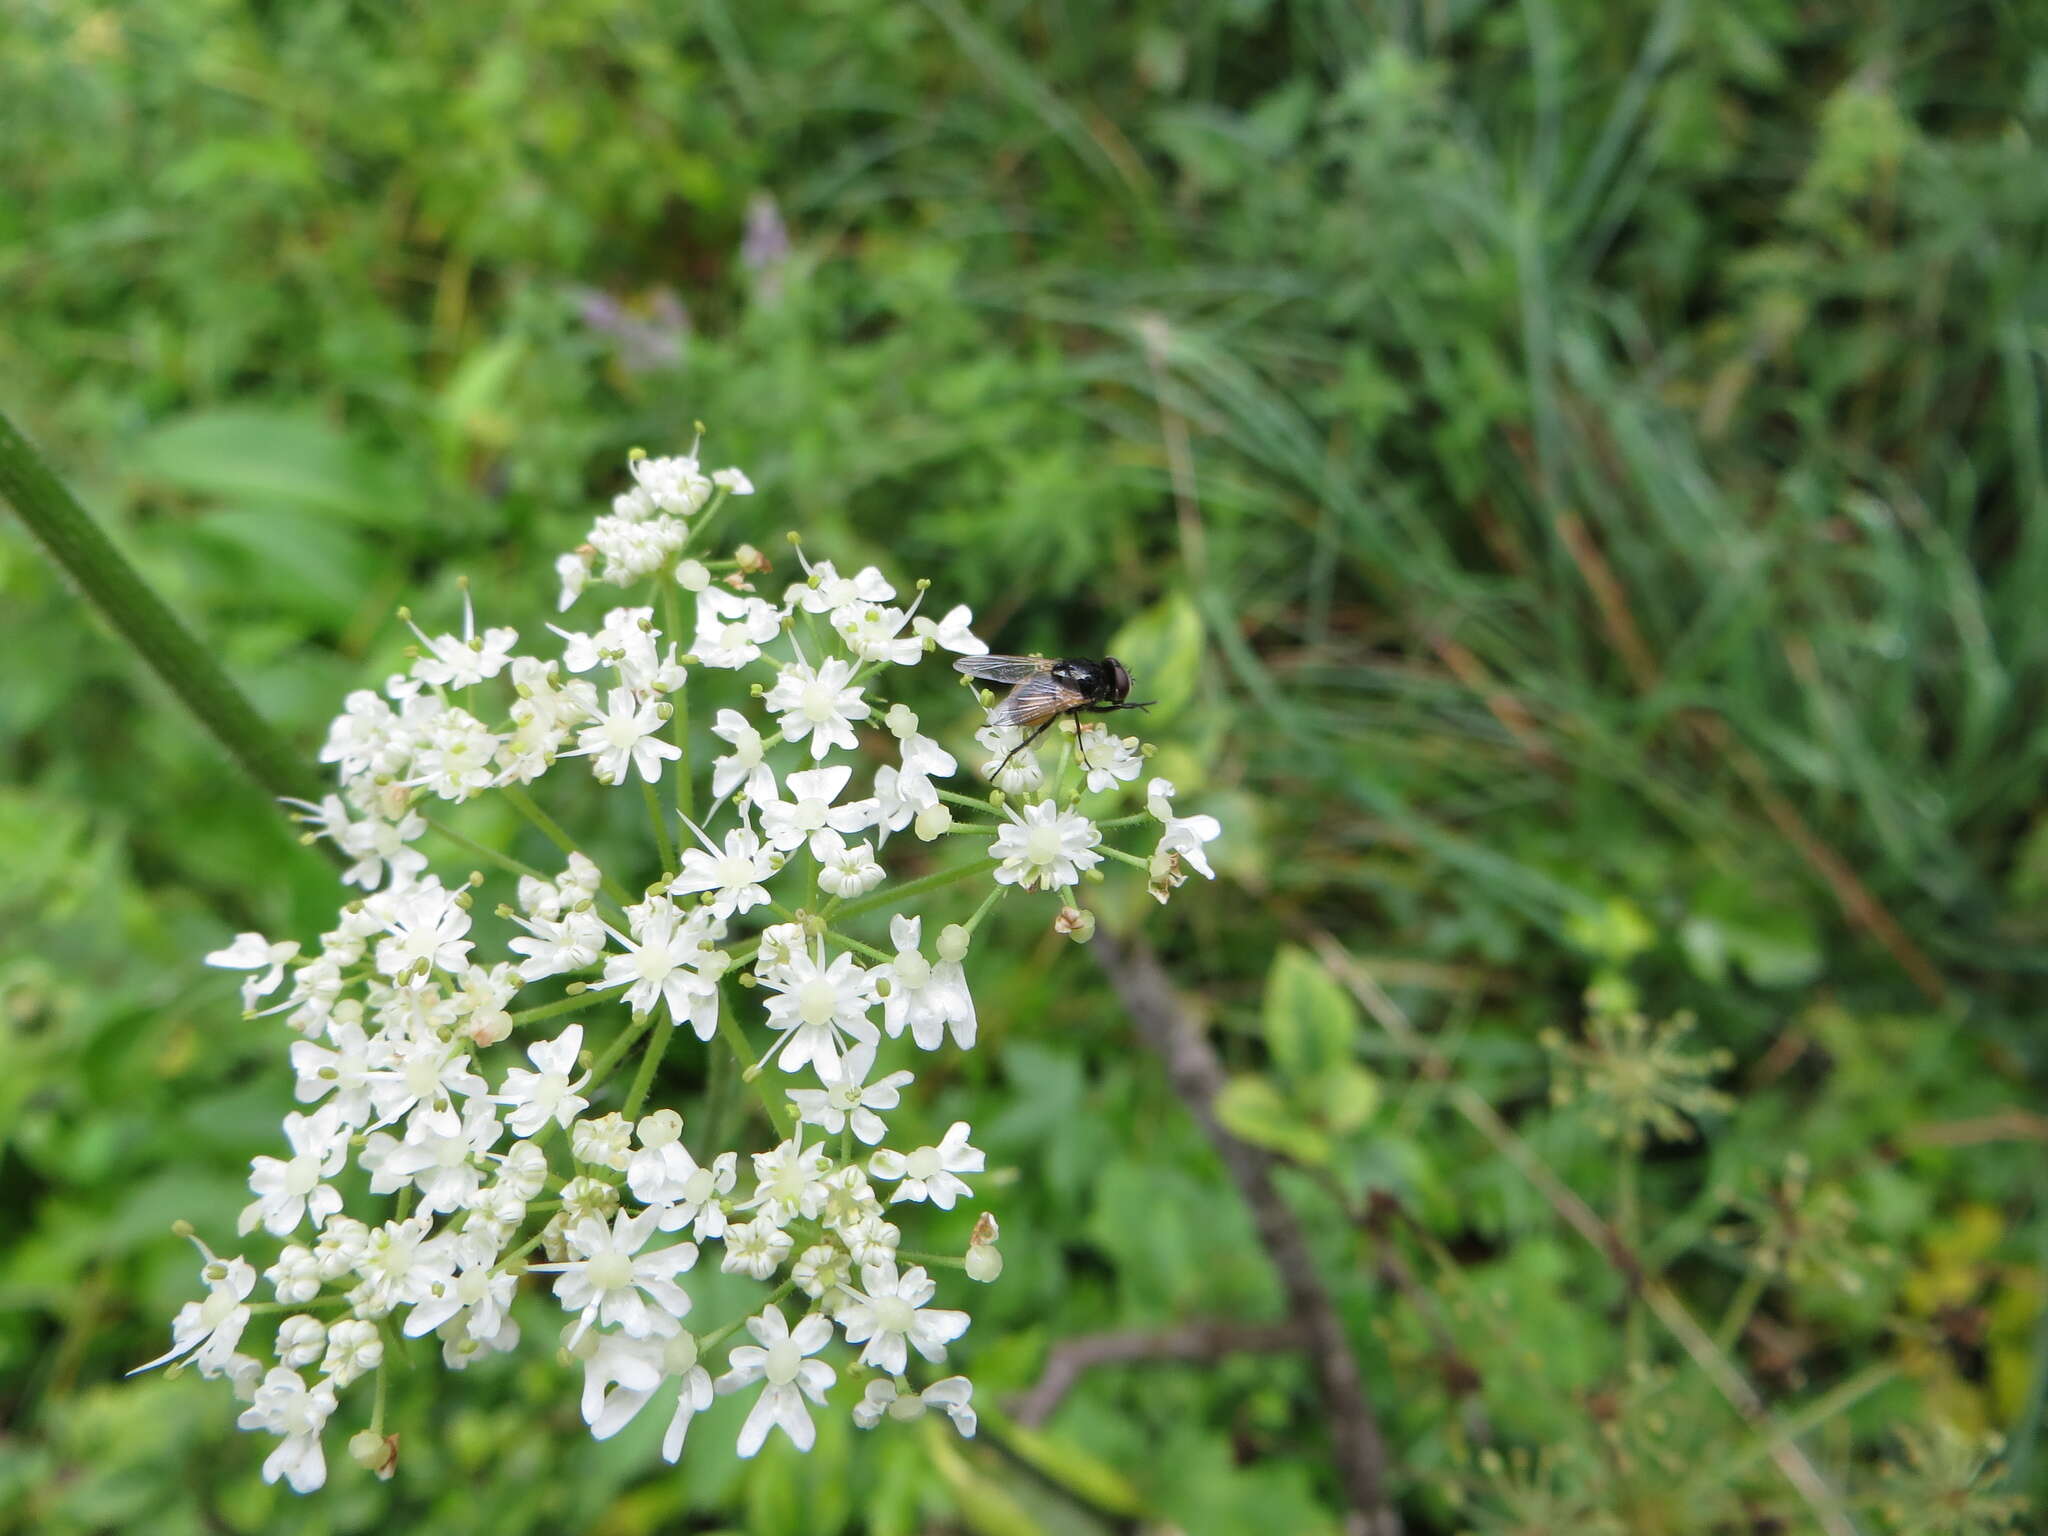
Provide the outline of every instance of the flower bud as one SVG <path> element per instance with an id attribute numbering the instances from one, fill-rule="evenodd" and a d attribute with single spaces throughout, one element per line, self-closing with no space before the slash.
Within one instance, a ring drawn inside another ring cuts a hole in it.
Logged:
<path id="1" fill-rule="evenodd" d="M 964 1268 L 968 1278 L 981 1283 L 992 1283 L 1000 1276 L 1004 1261 L 999 1250 L 992 1244 L 970 1246 L 964 1258 Z"/>
<path id="2" fill-rule="evenodd" d="M 968 950 L 971 936 L 966 928 L 958 924 L 949 924 L 939 934 L 936 948 L 942 961 L 957 963 L 963 960 Z"/>
<path id="3" fill-rule="evenodd" d="M 699 560 L 685 559 L 677 565 L 675 576 L 677 583 L 687 591 L 702 592 L 711 585 L 711 573 Z"/>
<path id="4" fill-rule="evenodd" d="M 929 842 L 945 834 L 952 825 L 954 819 L 950 808 L 943 802 L 936 802 L 919 810 L 915 819 L 913 830 L 918 839 Z"/>
<path id="5" fill-rule="evenodd" d="M 1070 938 L 1079 943 L 1087 943 L 1092 939 L 1096 926 L 1095 913 L 1068 905 L 1061 908 L 1052 925 L 1054 931 Z"/>
<path id="6" fill-rule="evenodd" d="M 398 1462 L 398 1434 L 383 1435 L 372 1429 L 365 1429 L 351 1437 L 348 1443 L 348 1456 L 364 1469 L 373 1473 L 381 1480 L 389 1480 L 394 1476 Z"/>
<path id="7" fill-rule="evenodd" d="M 742 544 L 733 551 L 739 571 L 748 574 L 761 574 L 773 570 L 772 564 L 760 550 L 750 544 Z"/>

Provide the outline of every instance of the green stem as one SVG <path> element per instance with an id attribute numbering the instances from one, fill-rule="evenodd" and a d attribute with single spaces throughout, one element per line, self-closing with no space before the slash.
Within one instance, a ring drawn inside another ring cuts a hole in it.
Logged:
<path id="1" fill-rule="evenodd" d="M 894 956 L 848 935 L 836 929 L 828 929 L 826 936 L 862 954 L 879 963 L 890 963 Z"/>
<path id="2" fill-rule="evenodd" d="M 572 839 L 533 799 L 523 785 L 507 784 L 500 789 L 511 804 L 565 856 L 579 851 Z M 601 884 L 606 894 L 622 907 L 631 903 L 631 897 L 610 875 L 601 873 Z"/>
<path id="3" fill-rule="evenodd" d="M 1614 1224 L 1628 1252 L 1640 1252 L 1637 1152 L 1624 1144 L 1617 1170 L 1616 1208 Z M 1626 1357 L 1632 1368 L 1640 1367 L 1647 1354 L 1646 1317 L 1640 1305 L 1637 1287 L 1630 1286 L 1627 1291 L 1624 1320 Z"/>
<path id="4" fill-rule="evenodd" d="M 552 884 L 552 878 L 534 867 L 475 841 L 434 818 L 425 818 L 429 828 L 478 857 L 509 873 L 536 879 Z"/>
<path id="5" fill-rule="evenodd" d="M 1112 847 L 1098 846 L 1097 851 L 1108 857 L 1115 859 L 1132 866 L 1149 871 L 1150 867 L 1148 860 Z"/>
<path id="6" fill-rule="evenodd" d="M 710 1349 L 743 1325 L 747 1317 L 741 1316 L 702 1336 L 699 1342 L 700 1351 Z M 793 1278 L 783 1281 L 762 1303 L 762 1308 L 776 1304 L 794 1288 L 795 1282 Z"/>
<path id="7" fill-rule="evenodd" d="M 993 858 L 984 858 L 892 887 L 885 887 L 838 908 L 834 915 L 842 919 L 886 905 L 899 904 L 907 899 L 991 872 L 1002 862 Z"/>
<path id="8" fill-rule="evenodd" d="M 1713 1337 L 1716 1345 L 1725 1352 L 1731 1349 L 1740 1338 L 1771 1279 L 1770 1275 L 1759 1266 L 1752 1265 L 1745 1274 Z"/>
<path id="9" fill-rule="evenodd" d="M 0 493 L 58 564 L 136 654 L 199 720 L 244 772 L 272 799 L 319 800 L 323 787 L 317 775 L 258 712 L 203 645 L 184 626 L 118 550 L 5 414 L 0 412 Z M 350 861 L 329 841 L 321 846 L 341 866 Z"/>
<path id="10" fill-rule="evenodd" d="M 594 997 L 586 991 L 548 1004 L 513 1013 L 511 1017 L 516 1026 L 542 1021 L 613 1000 L 608 998 Z"/>
<path id="11" fill-rule="evenodd" d="M 653 1015 L 645 1013 L 635 1013 L 627 1027 L 594 1063 L 590 1075 L 590 1086 L 593 1092 L 609 1075 L 623 1057 L 647 1030 L 652 1022 Z"/>
<path id="12" fill-rule="evenodd" d="M 980 810 L 991 815 L 1000 814 L 988 800 L 969 796 L 946 790 L 937 790 L 941 800 Z"/>
<path id="13" fill-rule="evenodd" d="M 783 1113 L 769 1084 L 754 1072 L 754 1063 L 749 1054 L 749 1046 L 736 1018 L 721 998 L 718 1026 L 719 1034 L 731 1051 L 741 1079 L 750 1082 L 766 1111 L 771 1129 L 779 1135 L 785 1128 Z"/>
<path id="14" fill-rule="evenodd" d="M 687 685 L 670 696 L 672 711 L 670 720 L 671 738 L 682 754 L 676 765 L 676 804 L 679 815 L 686 820 L 694 819 L 694 787 L 692 775 L 692 754 L 689 725 L 690 719 L 689 690 Z M 674 580 L 673 568 L 665 570 L 661 579 L 663 594 L 663 614 L 669 640 L 677 640 L 681 626 L 679 590 Z"/>
<path id="15" fill-rule="evenodd" d="M 964 926 L 970 938 L 977 930 L 982 921 L 998 902 L 1014 888 L 1010 885 L 998 884 L 993 887 L 970 919 Z"/>
<path id="16" fill-rule="evenodd" d="M 655 1030 L 643 1055 L 629 1092 L 623 1112 L 624 1118 L 629 1122 L 637 1121 L 658 1067 L 673 1034 L 675 1025 L 672 1015 L 665 1014 Z"/>
<path id="17" fill-rule="evenodd" d="M 643 779 L 640 786 L 655 835 L 658 853 L 664 873 L 674 874 L 679 872 L 675 848 L 667 826 L 667 814 L 662 806 L 659 793 L 655 785 Z"/>

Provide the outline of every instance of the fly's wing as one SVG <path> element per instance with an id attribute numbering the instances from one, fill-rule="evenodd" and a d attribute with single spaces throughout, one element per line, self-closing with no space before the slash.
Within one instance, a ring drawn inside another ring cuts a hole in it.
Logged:
<path id="1" fill-rule="evenodd" d="M 1085 695 L 1061 682 L 1049 673 L 1040 673 L 1024 680 L 989 714 L 988 723 L 993 726 L 1031 727 L 1044 723 L 1059 714 L 1078 708 L 1086 702 Z"/>
<path id="2" fill-rule="evenodd" d="M 1001 655 L 962 656 L 953 663 L 956 670 L 967 675 L 998 683 L 1011 684 L 1021 683 L 1047 672 L 1057 663 L 1054 658 Z"/>

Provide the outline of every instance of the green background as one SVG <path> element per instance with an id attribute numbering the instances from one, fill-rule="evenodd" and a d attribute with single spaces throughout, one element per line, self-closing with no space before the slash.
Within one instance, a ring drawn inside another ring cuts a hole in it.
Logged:
<path id="1" fill-rule="evenodd" d="M 400 603 L 445 623 L 465 573 L 498 623 L 549 617 L 552 561 L 617 487 L 626 448 L 680 449 L 698 418 L 759 486 L 749 531 L 932 580 L 1006 650 L 1122 650 L 1186 805 L 1222 816 L 1221 874 L 1147 923 L 1234 1073 L 1232 1124 L 1279 1149 L 1385 1424 L 1414 1530 L 1713 1532 L 1810 1528 L 1755 1440 L 1586 1247 L 1310 955 L 1334 934 L 1565 1182 L 1605 1214 L 1635 1191 L 1644 1250 L 1710 1327 L 1742 1284 L 1722 1194 L 1798 1153 L 1853 1202 L 1864 1290 L 1776 1281 L 1732 1354 L 1834 1479 L 1872 1530 L 1957 1530 L 1899 1464 L 1901 1423 L 2011 1436 L 2012 1486 L 2040 1491 L 2048 1268 L 2038 998 L 2048 954 L 2048 530 L 2041 391 L 2048 326 L 2048 18 L 2029 6 L 1617 0 L 729 5 L 25 2 L 0 19 L 0 399 L 277 724 L 310 752 L 343 695 L 401 660 Z M 7 521 L 0 530 L 0 1526 L 40 1532 L 445 1530 L 1336 1531 L 1341 1512 L 1311 1373 L 1284 1354 L 1091 1372 L 1037 1439 L 827 1431 L 816 1455 L 733 1463 L 714 1417 L 670 1472 L 653 1422 L 597 1447 L 546 1352 L 400 1392 L 404 1469 L 387 1487 L 346 1466 L 311 1500 L 264 1487 L 219 1383 L 122 1379 L 194 1286 L 172 1214 L 224 1235 L 287 1098 L 281 1042 L 198 957 L 246 926 L 309 939 L 332 918 L 332 879 Z M 990 1152 L 1009 1263 L 959 1357 L 995 1404 L 1028 1386 L 1057 1338 L 1277 1311 L 1279 1293 L 1236 1196 L 1086 956 L 1006 908 L 975 958 L 988 1046 L 920 1100 L 932 1123 L 971 1118 Z M 1576 1103 L 1552 1108 L 1541 1029 L 1574 1030 L 1596 1003 L 1699 1018 L 1692 1045 L 1731 1053 L 1701 1138 L 1619 1157 Z M 1410 1217 L 1374 1233 L 1347 1210 L 1376 1189 Z M 1550 1450 L 1549 1472 L 1494 1471 L 1486 1447 Z"/>

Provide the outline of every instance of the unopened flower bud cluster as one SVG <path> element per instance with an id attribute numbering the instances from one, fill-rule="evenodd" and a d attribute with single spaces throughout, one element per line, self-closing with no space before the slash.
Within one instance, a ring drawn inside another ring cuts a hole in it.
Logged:
<path id="1" fill-rule="evenodd" d="M 969 1315 L 940 1304 L 941 1281 L 904 1253 L 902 1222 L 972 1199 L 985 1157 L 957 1122 L 933 1143 L 896 1133 L 919 1052 L 973 1049 L 978 1018 L 966 971 L 980 920 L 1010 890 L 1048 893 L 1047 923 L 1085 940 L 1093 916 L 1075 901 L 1106 852 L 1142 871 L 1162 902 L 1219 833 L 1210 817 L 1176 815 L 1165 779 L 1113 826 L 1155 829 L 1153 847 L 1109 851 L 1083 799 L 1135 785 L 1147 752 L 1091 723 L 1085 769 L 1069 737 L 1053 769 L 1020 751 L 996 787 L 977 796 L 940 787 L 961 765 L 894 694 L 896 677 L 938 653 L 984 654 L 969 612 L 908 601 L 873 567 L 847 575 L 802 559 L 801 575 L 765 593 L 770 563 L 749 545 L 716 559 L 708 529 L 752 485 L 738 469 L 705 473 L 695 455 L 632 457 L 632 485 L 557 564 L 561 611 L 584 605 L 580 628 L 550 625 L 549 655 L 526 654 L 509 626 L 478 630 L 466 599 L 462 634 L 421 635 L 410 669 L 345 701 L 322 760 L 335 765 L 340 792 L 300 809 L 313 835 L 333 840 L 355 893 L 312 947 L 247 933 L 208 962 L 241 971 L 244 1007 L 288 1030 L 297 1108 L 284 1116 L 279 1155 L 255 1158 L 240 1228 L 270 1240 L 266 1255 L 221 1257 L 186 1227 L 204 1260 L 162 1357 L 226 1379 L 244 1405 L 239 1423 L 278 1437 L 263 1472 L 303 1493 L 326 1480 L 325 1430 L 347 1397 L 365 1426 L 343 1436 L 351 1457 L 381 1477 L 396 1470 L 397 1444 L 366 1388 L 399 1340 L 433 1338 L 447 1368 L 515 1348 L 523 1323 L 554 1333 L 580 1375 L 583 1420 L 599 1439 L 654 1405 L 668 1419 L 662 1453 L 679 1458 L 693 1417 L 721 1393 L 752 1394 L 736 1450 L 750 1457 L 778 1428 L 801 1449 L 835 1403 L 864 1428 L 937 1410 L 973 1433 L 972 1384 L 942 1371 Z M 761 1101 L 751 1145 L 706 1146 L 676 1110 L 646 1102 L 671 1039 L 735 1058 L 731 1078 Z M 608 792 L 646 799 L 651 847 L 632 868 L 603 868 L 542 808 L 543 780 L 588 773 Z M 558 867 L 522 865 L 449 834 L 463 861 L 438 871 L 420 846 L 451 803 L 501 794 L 561 850 Z M 696 678 L 740 673 L 752 709 L 718 708 L 708 720 L 714 755 L 693 762 L 688 708 Z M 925 872 L 950 865 L 986 893 L 964 923 L 903 911 L 946 883 Z M 747 1314 L 706 1318 L 691 1276 L 713 1267 L 760 1283 Z M 949 1302 L 1002 1267 L 988 1213 L 966 1253 L 943 1261 Z M 481 857 L 508 886 L 499 913 L 514 931 L 501 955 L 472 932 Z M 984 779 L 1017 742 L 1017 732 L 981 730 Z"/>

